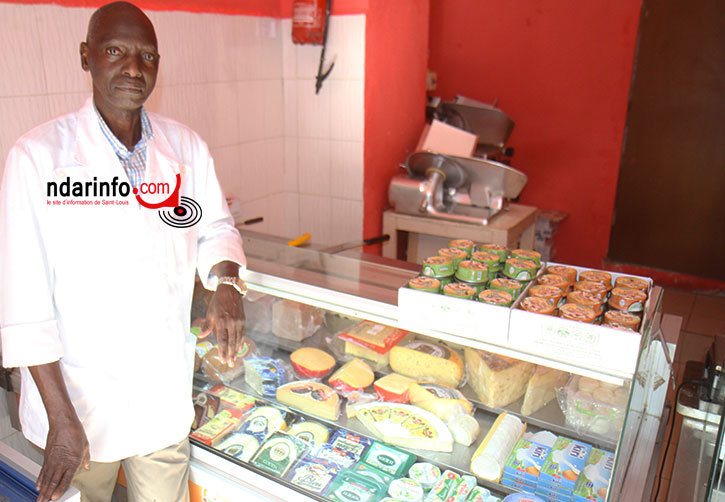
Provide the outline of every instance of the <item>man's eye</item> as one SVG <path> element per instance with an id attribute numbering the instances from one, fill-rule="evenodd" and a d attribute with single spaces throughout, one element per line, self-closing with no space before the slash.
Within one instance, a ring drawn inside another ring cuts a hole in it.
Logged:
<path id="1" fill-rule="evenodd" d="M 106 49 L 106 53 L 113 56 L 121 54 L 120 53 L 120 52 L 117 48 L 113 47 L 111 47 Z"/>
<path id="2" fill-rule="evenodd" d="M 156 60 L 156 55 L 152 53 L 144 53 L 143 57 L 145 61 L 152 62 Z"/>

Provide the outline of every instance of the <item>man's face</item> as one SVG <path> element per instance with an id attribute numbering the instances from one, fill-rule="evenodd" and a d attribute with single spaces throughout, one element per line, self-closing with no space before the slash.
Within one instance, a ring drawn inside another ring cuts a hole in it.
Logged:
<path id="1" fill-rule="evenodd" d="M 108 118 L 125 112 L 137 110 L 141 107 L 153 90 L 158 70 L 159 60 L 156 37 L 150 21 L 139 11 L 120 8 L 104 12 L 89 35 L 88 40 L 81 44 L 81 61 L 83 69 L 92 73 L 94 102 L 103 115 Z"/>

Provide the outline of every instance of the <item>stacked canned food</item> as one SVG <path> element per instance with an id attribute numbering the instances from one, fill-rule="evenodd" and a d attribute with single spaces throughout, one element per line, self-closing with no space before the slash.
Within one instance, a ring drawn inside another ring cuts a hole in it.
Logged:
<path id="1" fill-rule="evenodd" d="M 511 306 L 519 294 L 536 275 L 541 265 L 541 255 L 535 251 L 519 249 L 510 251 L 505 247 L 494 244 L 485 244 L 478 246 L 472 241 L 465 239 L 450 240 L 447 248 L 440 249 L 437 256 L 427 258 L 423 264 L 422 275 L 411 280 L 408 284 L 410 288 L 423 291 L 441 293 L 445 295 L 476 300 L 494 305 Z"/>
<path id="2" fill-rule="evenodd" d="M 529 288 L 527 297 L 521 303 L 521 309 L 542 314 L 554 315 L 571 320 L 596 324 L 635 331 L 639 328 L 650 285 L 646 280 L 635 277 L 620 276 L 613 280 L 612 273 L 595 270 L 585 270 L 578 272 L 575 268 L 562 265 L 549 265 L 543 274 L 536 279 L 536 284 Z"/>

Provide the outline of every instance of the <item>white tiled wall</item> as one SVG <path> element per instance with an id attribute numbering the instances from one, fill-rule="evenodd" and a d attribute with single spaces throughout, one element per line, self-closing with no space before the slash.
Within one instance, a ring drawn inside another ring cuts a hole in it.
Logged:
<path id="1" fill-rule="evenodd" d="M 310 231 L 314 243 L 328 245 L 362 238 L 363 127 L 364 123 L 364 57 L 365 15 L 333 16 L 330 24 L 326 60 L 336 65 L 317 96 L 314 88 L 321 47 L 299 46 L 291 43 L 291 21 L 267 18 L 151 11 L 149 15 L 155 25 L 162 59 L 157 86 L 146 107 L 191 126 L 207 141 L 216 163 L 218 177 L 227 196 L 239 198 L 243 220 L 263 215 L 264 222 L 249 228 L 291 238 Z M 22 133 L 38 124 L 81 106 L 92 89 L 88 75 L 81 70 L 78 52 L 92 9 L 70 8 L 48 5 L 21 5 L 0 3 L 0 43 L 5 49 L 0 64 L 0 174 L 9 148 Z"/>

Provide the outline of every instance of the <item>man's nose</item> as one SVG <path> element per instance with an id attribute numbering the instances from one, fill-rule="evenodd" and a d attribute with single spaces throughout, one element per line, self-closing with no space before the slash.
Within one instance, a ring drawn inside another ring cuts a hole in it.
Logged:
<path id="1" fill-rule="evenodd" d="M 123 74 L 133 78 L 137 78 L 143 76 L 140 69 L 142 64 L 140 55 L 133 55 L 133 54 L 126 57 L 124 63 L 123 70 Z"/>

